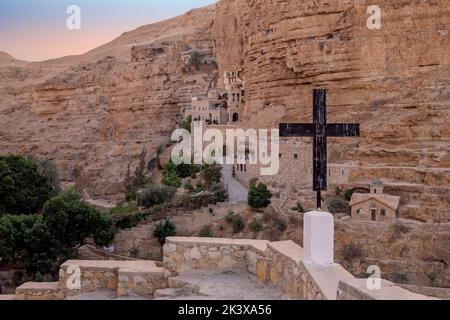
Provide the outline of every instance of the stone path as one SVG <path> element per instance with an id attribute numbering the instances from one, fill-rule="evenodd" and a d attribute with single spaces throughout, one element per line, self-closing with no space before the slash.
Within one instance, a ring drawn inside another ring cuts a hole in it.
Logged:
<path id="1" fill-rule="evenodd" d="M 211 273 L 201 271 L 197 271 L 192 273 L 181 275 L 177 277 L 169 278 L 169 282 L 170 288 L 156 290 L 154 298 L 150 297 L 134 296 L 117 297 L 116 292 L 111 290 L 99 290 L 88 293 L 83 293 L 73 296 L 67 297 L 66 300 L 166 300 L 285 300 L 290 298 L 284 294 L 278 288 L 263 284 L 252 278 L 249 274 L 241 272 Z"/>
<path id="2" fill-rule="evenodd" d="M 233 203 L 242 202 L 246 202 L 248 194 L 248 189 L 242 185 L 239 181 L 232 177 L 232 165 L 223 165 L 222 170 L 222 180 L 228 193 L 229 202 Z"/>
<path id="3" fill-rule="evenodd" d="M 247 273 L 240 272 L 210 273 L 203 271 L 197 271 L 192 273 L 182 275 L 169 279 L 169 284 L 171 288 L 158 290 L 155 293 L 155 300 L 187 300 L 191 299 L 200 300 L 272 300 L 289 299 L 289 297 L 283 294 L 279 288 L 261 283 Z"/>

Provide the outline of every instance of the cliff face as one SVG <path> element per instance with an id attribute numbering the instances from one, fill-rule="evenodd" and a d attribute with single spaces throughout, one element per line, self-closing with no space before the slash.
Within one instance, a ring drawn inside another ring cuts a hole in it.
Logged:
<path id="1" fill-rule="evenodd" d="M 386 181 L 388 193 L 402 195 L 402 216 L 421 220 L 450 221 L 450 126 L 449 122 L 450 104 L 450 9 L 446 0 L 378 0 L 374 2 L 359 0 L 332 1 L 318 0 L 221 0 L 214 6 L 192 11 L 182 16 L 127 32 L 115 40 L 84 55 L 13 67 L 6 65 L 0 68 L 0 153 L 14 152 L 52 159 L 58 164 L 65 184 L 76 184 L 94 196 L 113 196 L 120 191 L 123 174 L 129 161 L 135 160 L 144 146 L 153 154 L 156 147 L 165 141 L 181 117 L 181 109 L 189 104 L 191 96 L 204 93 L 211 82 L 219 75 L 219 84 L 224 70 L 240 66 L 245 72 L 246 104 L 244 118 L 248 128 L 277 127 L 279 122 L 311 122 L 312 90 L 315 86 L 328 88 L 328 122 L 361 122 L 361 139 L 329 139 L 329 161 L 334 164 L 351 165 L 352 169 L 341 183 L 343 187 L 367 183 L 370 179 L 381 178 Z M 213 52 L 217 57 L 218 71 L 212 66 L 196 71 L 185 72 L 179 54 L 187 46 Z M 381 8 L 382 26 L 381 30 L 369 30 L 366 26 L 368 6 L 374 4 Z M 310 190 L 310 181 L 304 181 L 305 190 Z"/>
<path id="2" fill-rule="evenodd" d="M 214 7 L 207 7 L 164 22 L 143 27 L 125 34 L 113 41 L 84 55 L 31 64 L 24 67 L 7 67 L 0 69 L 0 152 L 27 154 L 54 160 L 60 171 L 63 185 L 75 185 L 92 196 L 113 197 L 120 193 L 122 186 L 121 181 L 129 161 L 134 162 L 144 147 L 153 155 L 157 147 L 166 142 L 170 134 L 182 117 L 182 108 L 190 103 L 192 95 L 204 94 L 211 80 L 217 78 L 217 68 L 213 65 L 204 66 L 199 70 L 187 70 L 179 55 L 187 46 L 211 53 L 214 46 L 211 29 Z"/>
<path id="3" fill-rule="evenodd" d="M 360 139 L 329 139 L 329 162 L 354 165 L 347 181 L 341 181 L 348 186 L 378 178 L 384 179 L 390 192 L 402 196 L 402 216 L 423 220 L 450 221 L 450 111 L 450 8 L 447 0 L 374 1 L 351 0 L 343 1 L 320 1 L 250 0 L 246 1 L 224 0 L 218 6 L 217 16 L 215 33 L 218 45 L 229 42 L 223 35 L 230 35 L 231 53 L 218 51 L 220 63 L 226 66 L 240 64 L 245 71 L 246 91 L 246 122 L 249 127 L 277 127 L 279 122 L 310 122 L 312 118 L 312 88 L 317 87 L 328 88 L 328 122 L 360 122 L 362 135 Z M 374 3 L 381 8 L 382 26 L 380 30 L 369 30 L 365 24 L 369 16 L 366 9 Z M 236 59 L 242 54 L 245 60 Z M 236 30 L 242 38 L 232 33 Z"/>

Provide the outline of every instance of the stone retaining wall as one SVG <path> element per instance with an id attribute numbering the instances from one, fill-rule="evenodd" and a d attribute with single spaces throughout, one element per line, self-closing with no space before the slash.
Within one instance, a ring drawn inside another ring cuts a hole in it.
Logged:
<path id="1" fill-rule="evenodd" d="M 100 261 L 78 260 L 70 260 L 61 265 L 59 277 L 59 287 L 67 295 L 73 295 L 82 292 L 92 292 L 98 290 L 107 289 L 117 291 L 117 296 L 132 295 L 151 296 L 155 290 L 166 287 L 167 283 L 164 277 L 164 270 L 156 265 L 154 261 Z M 74 267 L 80 270 L 81 281 L 79 290 L 70 286 L 71 282 L 70 278 L 74 273 Z"/>
<path id="2" fill-rule="evenodd" d="M 366 279 L 356 279 L 339 264 L 323 265 L 316 265 L 304 260 L 303 249 L 292 241 L 269 242 L 261 240 L 247 240 L 204 238 L 168 237 L 164 246 L 164 267 L 172 276 L 196 270 L 211 270 L 223 272 L 236 270 L 253 274 L 262 282 L 278 286 L 294 299 L 316 300 L 387 299 L 428 299 L 428 297 L 410 292 L 383 279 L 381 290 L 368 290 L 366 284 Z"/>

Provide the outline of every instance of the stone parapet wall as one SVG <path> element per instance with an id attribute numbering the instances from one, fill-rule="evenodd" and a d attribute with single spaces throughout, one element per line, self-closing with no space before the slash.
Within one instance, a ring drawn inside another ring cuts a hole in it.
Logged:
<path id="1" fill-rule="evenodd" d="M 205 238 L 168 237 L 164 246 L 164 267 L 172 276 L 197 270 L 211 270 L 223 272 L 230 271 L 244 271 L 254 275 L 262 282 L 278 286 L 293 299 L 318 300 L 329 300 L 378 299 L 382 300 L 403 299 L 428 299 L 427 296 L 416 294 L 395 285 L 388 281 L 382 280 L 381 290 L 368 290 L 365 279 L 356 279 L 339 264 L 321 265 L 313 264 L 305 260 L 303 253 L 303 248 L 291 241 L 270 242 L 261 240 L 248 240 Z"/>
<path id="2" fill-rule="evenodd" d="M 59 288 L 67 295 L 74 295 L 83 292 L 91 292 L 104 289 L 116 291 L 118 296 L 133 295 L 149 296 L 153 294 L 155 290 L 166 287 L 167 283 L 164 277 L 164 270 L 156 265 L 154 261 L 99 261 L 77 260 L 70 260 L 61 265 L 59 277 Z M 81 279 L 79 289 L 70 286 L 72 282 L 71 279 L 77 267 L 79 269 Z"/>
<path id="3" fill-rule="evenodd" d="M 234 270 L 247 271 L 248 268 L 256 270 L 256 263 L 263 258 L 268 242 L 263 240 L 240 240 L 212 238 L 200 238 L 168 237 L 163 248 L 164 256 L 164 267 L 170 274 L 175 275 L 195 270 L 211 270 L 223 272 Z"/>
<path id="4" fill-rule="evenodd" d="M 59 290 L 59 282 L 28 282 L 17 288 L 15 295 L 15 300 L 61 300 L 65 298 L 64 293 Z"/>
<path id="5" fill-rule="evenodd" d="M 438 300 L 435 298 L 411 292 L 386 280 L 381 280 L 380 289 L 369 290 L 367 286 L 366 279 L 358 279 L 354 278 L 346 281 L 340 281 L 338 285 L 337 294 L 337 300 Z"/>

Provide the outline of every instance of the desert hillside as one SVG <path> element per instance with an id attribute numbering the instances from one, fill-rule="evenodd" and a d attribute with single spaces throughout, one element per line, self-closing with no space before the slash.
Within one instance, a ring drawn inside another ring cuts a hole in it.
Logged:
<path id="1" fill-rule="evenodd" d="M 192 95 L 204 94 L 211 82 L 217 78 L 217 70 L 213 65 L 187 72 L 179 54 L 190 46 L 212 53 L 214 44 L 211 30 L 214 14 L 214 6 L 191 11 L 182 16 L 127 32 L 111 42 L 80 56 L 73 56 L 20 66 L 9 66 L 9 55 L 1 55 L 0 82 L 0 152 L 26 154 L 53 160 L 58 166 L 63 184 L 85 190 L 92 197 L 114 198 L 121 195 L 122 179 L 129 161 L 134 162 L 144 147 L 152 155 L 160 144 L 166 143 L 171 132 L 180 120 L 182 108 L 190 103 Z"/>

